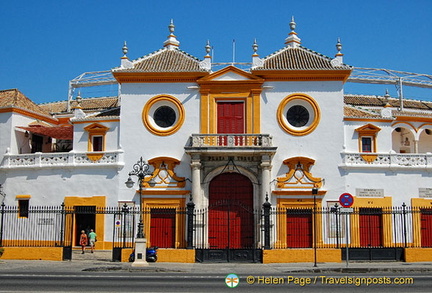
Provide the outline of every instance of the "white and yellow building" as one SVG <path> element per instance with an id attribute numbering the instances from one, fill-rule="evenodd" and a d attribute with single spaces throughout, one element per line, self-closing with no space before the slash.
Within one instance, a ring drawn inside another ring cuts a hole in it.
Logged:
<path id="1" fill-rule="evenodd" d="M 234 64 L 218 70 L 213 70 L 209 44 L 202 60 L 182 51 L 171 22 L 170 34 L 160 50 L 130 61 L 125 47 L 120 67 L 111 70 L 120 87 L 119 97 L 78 99 L 72 102 L 72 111 L 67 111 L 67 101 L 36 105 L 17 90 L 0 90 L 0 182 L 6 195 L 3 202 L 7 205 L 30 206 L 55 205 L 109 207 L 142 204 L 143 208 L 183 209 L 191 199 L 197 210 L 211 210 L 216 213 L 193 227 L 200 236 L 195 238 L 195 246 L 218 249 L 237 249 L 243 246 L 262 247 L 264 242 L 258 221 L 253 217 L 248 223 L 251 229 L 234 229 L 215 233 L 232 211 L 260 209 L 266 201 L 280 210 L 332 208 L 343 193 L 350 193 L 354 199 L 353 208 L 383 209 L 405 205 L 413 208 L 432 207 L 432 102 L 405 100 L 402 110 L 400 100 L 385 96 L 344 95 L 344 85 L 353 68 L 344 64 L 340 44 L 333 59 L 302 46 L 292 20 L 290 32 L 279 50 L 263 58 L 258 55 L 258 45 L 254 42 L 249 70 L 240 69 Z M 271 245 L 274 249 L 264 251 L 263 262 L 311 261 L 313 248 L 287 249 L 289 226 L 284 213 L 272 219 Z M 141 156 L 148 162 L 152 173 L 144 179 L 142 193 L 127 188 L 124 183 L 133 166 Z M 90 221 L 100 236 L 102 248 L 111 249 L 113 223 L 97 213 Z M 186 235 L 183 217 L 172 218 L 174 227 L 168 247 L 173 250 L 185 248 Z M 384 215 L 379 221 L 383 228 L 380 241 L 390 247 L 396 240 L 386 232 L 397 224 Z M 325 243 L 328 236 L 327 223 L 323 216 L 318 216 L 314 229 L 315 241 Z M 318 249 L 318 261 L 341 261 L 341 253 L 330 246 L 325 249 Z M 420 215 L 413 215 L 409 223 L 415 227 L 406 240 L 410 243 L 419 243 Z M 356 220 L 352 220 L 351 241 L 361 244 L 361 237 L 355 230 Z M 416 247 L 406 260 L 430 260 L 421 257 L 422 253 Z M 144 222 L 150 245 L 152 216 L 148 216 Z M 78 218 L 75 226 L 83 228 L 88 218 Z"/>

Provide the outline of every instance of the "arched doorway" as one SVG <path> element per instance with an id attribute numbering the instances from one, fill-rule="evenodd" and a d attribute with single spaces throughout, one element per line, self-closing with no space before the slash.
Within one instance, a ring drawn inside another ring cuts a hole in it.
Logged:
<path id="1" fill-rule="evenodd" d="M 217 176 L 210 182 L 209 189 L 208 224 L 208 235 L 209 251 L 205 252 L 204 260 L 223 261 L 261 261 L 255 248 L 255 215 L 253 207 L 253 186 L 251 181 L 246 176 L 236 173 L 224 173 Z"/>

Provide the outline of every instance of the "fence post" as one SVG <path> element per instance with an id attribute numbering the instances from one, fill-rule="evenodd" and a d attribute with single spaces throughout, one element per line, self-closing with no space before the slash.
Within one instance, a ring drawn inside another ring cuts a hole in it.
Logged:
<path id="1" fill-rule="evenodd" d="M 268 198 L 268 193 L 266 193 L 266 200 L 263 204 L 264 224 L 264 249 L 271 249 L 270 244 L 270 215 L 271 203 L 269 203 Z"/>
<path id="2" fill-rule="evenodd" d="M 403 225 L 404 241 L 404 246 L 406 249 L 407 245 L 407 241 L 406 224 L 406 205 L 403 201 L 402 207 L 403 219 Z"/>
<path id="3" fill-rule="evenodd" d="M 126 230 L 127 222 L 126 224 L 127 218 L 127 214 L 129 210 L 127 205 L 125 202 L 124 204 L 121 211 L 122 213 L 122 217 L 121 215 L 122 220 L 123 230 L 123 241 L 122 248 L 126 248 Z"/>
<path id="4" fill-rule="evenodd" d="M 5 206 L 4 202 L 2 202 L 1 207 L 1 216 L 0 233 L 0 247 L 2 247 L 3 230 L 4 220 L 4 210 Z"/>
<path id="5" fill-rule="evenodd" d="M 192 197 L 190 197 L 190 201 L 187 204 L 187 249 L 192 249 L 193 247 L 193 231 L 194 215 L 194 211 L 195 205 L 193 201 L 192 202 Z"/>
<path id="6" fill-rule="evenodd" d="M 64 202 L 62 202 L 61 207 L 61 223 L 60 238 L 60 242 L 61 242 L 60 246 L 63 247 L 64 247 L 64 235 L 65 211 L 65 206 Z"/>

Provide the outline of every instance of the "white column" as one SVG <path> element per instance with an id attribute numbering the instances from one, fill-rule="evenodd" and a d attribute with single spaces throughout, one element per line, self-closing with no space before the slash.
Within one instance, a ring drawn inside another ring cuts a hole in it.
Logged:
<path id="1" fill-rule="evenodd" d="M 201 168 L 200 157 L 198 156 L 194 156 L 193 155 L 191 164 L 192 172 L 192 197 L 193 201 L 195 204 L 195 209 L 200 209 L 202 208 L 201 187 Z"/>
<path id="2" fill-rule="evenodd" d="M 418 148 L 419 140 L 414 140 L 414 153 L 418 154 L 416 153 L 418 153 Z"/>
<path id="3" fill-rule="evenodd" d="M 270 187 L 270 181 L 271 165 L 270 156 L 268 155 L 263 155 L 262 158 L 261 166 L 262 172 L 261 177 L 262 175 L 261 182 L 261 198 L 260 207 L 266 200 L 266 196 L 268 193 L 269 199 L 271 194 Z"/>

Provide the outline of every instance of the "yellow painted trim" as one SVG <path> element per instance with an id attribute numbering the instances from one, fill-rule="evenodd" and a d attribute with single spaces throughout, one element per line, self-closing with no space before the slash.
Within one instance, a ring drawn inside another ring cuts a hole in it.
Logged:
<path id="1" fill-rule="evenodd" d="M 174 195 L 187 195 L 191 193 L 191 191 L 189 190 L 157 190 L 151 189 L 153 190 L 142 190 L 142 195 L 163 195 L 167 196 Z M 139 193 L 139 190 L 137 190 L 137 193 Z"/>
<path id="2" fill-rule="evenodd" d="M 11 247 L 7 246 L 9 247 L 4 247 L 4 252 L 1 259 L 18 260 L 37 260 L 58 261 L 63 261 L 63 247 Z"/>
<path id="3" fill-rule="evenodd" d="M 372 151 L 370 151 L 374 153 L 377 152 L 377 144 L 376 139 L 377 133 L 382 129 L 372 124 L 366 124 L 354 130 L 358 132 L 358 136 L 359 152 L 362 152 L 362 138 L 365 137 L 372 137 Z M 365 155 L 364 160 L 370 163 L 374 161 L 375 160 L 377 156 L 376 155 L 374 159 L 373 156 L 369 156 Z M 373 161 L 368 161 L 368 160 L 372 160 Z"/>
<path id="4" fill-rule="evenodd" d="M 158 249 L 158 262 L 168 262 L 187 263 L 195 263 L 195 250 L 193 249 L 170 249 L 160 248 L 162 249 Z"/>
<path id="5" fill-rule="evenodd" d="M 245 133 L 249 134 L 256 133 L 260 133 L 261 118 L 260 105 L 260 95 L 262 91 L 262 85 L 264 80 L 251 74 L 232 66 L 229 66 L 196 81 L 200 84 L 201 104 L 201 133 L 212 134 L 217 134 L 217 102 L 226 101 L 238 101 L 244 102 L 245 120 Z M 246 78 L 243 80 L 216 80 L 216 78 L 229 72 L 233 72 Z"/>
<path id="6" fill-rule="evenodd" d="M 314 209 L 314 198 L 291 198 L 287 199 L 279 198 L 277 200 L 277 210 L 280 211 L 295 208 Z M 287 244 L 286 217 L 286 213 L 280 212 L 277 215 L 277 238 L 275 244 L 275 249 L 282 248 L 286 248 Z M 312 221 L 317 221 L 315 226 L 313 222 L 312 225 L 316 227 L 316 232 L 313 228 L 312 234 L 318 233 L 312 237 L 317 237 L 316 242 L 317 246 L 323 244 L 322 233 L 323 226 L 322 214 L 318 214 L 314 217 L 312 213 Z M 322 198 L 318 196 L 315 200 L 317 210 L 320 210 L 322 205 Z"/>
<path id="7" fill-rule="evenodd" d="M 342 120 L 347 121 L 352 121 L 369 122 L 391 122 L 394 120 L 385 119 L 381 119 L 365 118 L 354 118 L 346 117 Z"/>
<path id="8" fill-rule="evenodd" d="M 85 206 L 96 206 L 96 208 L 101 207 L 106 207 L 106 196 L 80 197 L 74 197 L 70 196 L 64 198 L 64 203 L 66 207 Z M 98 236 L 98 241 L 97 243 L 98 249 L 103 249 L 107 248 L 112 247 L 112 243 L 105 242 L 105 215 L 101 213 L 101 214 L 97 213 L 95 216 L 95 223 L 96 227 L 92 227 Z M 65 231 L 65 235 L 73 235 L 73 243 L 76 243 L 75 238 L 76 236 L 74 232 L 76 229 L 76 222 L 73 223 L 72 231 Z"/>
<path id="9" fill-rule="evenodd" d="M 150 228 L 151 226 L 151 209 L 156 208 L 181 209 L 185 207 L 185 198 L 144 198 L 142 203 L 143 205 L 143 210 L 146 211 L 144 215 L 145 233 L 147 237 L 147 245 L 152 247 L 151 240 Z M 186 223 L 185 218 L 185 213 L 180 213 L 176 213 L 175 234 L 175 248 L 184 247 L 186 245 L 184 236 L 186 227 L 185 228 Z"/>
<path id="10" fill-rule="evenodd" d="M 194 82 L 198 79 L 208 75 L 210 73 L 204 72 L 124 72 L 112 71 L 113 75 L 119 83 L 175 83 Z"/>
<path id="11" fill-rule="evenodd" d="M 288 171 L 285 177 L 277 177 L 277 188 L 305 188 L 312 189 L 313 187 L 320 188 L 322 185 L 322 178 L 314 177 L 310 171 L 310 167 L 314 165 L 315 160 L 305 157 L 293 157 L 283 161 L 283 164 L 288 167 Z M 289 182 L 292 178 L 296 176 L 296 171 L 301 171 L 306 177 L 311 182 L 306 182 L 302 181 L 303 177 L 299 178 L 296 178 L 296 182 Z"/>
<path id="12" fill-rule="evenodd" d="M 107 127 L 99 123 L 93 123 L 83 128 L 85 129 L 84 130 L 88 132 L 88 151 L 91 152 L 93 151 L 93 137 L 96 136 L 101 136 L 102 138 L 102 151 L 105 151 L 106 147 L 106 134 L 110 128 Z"/>
<path id="13" fill-rule="evenodd" d="M 314 249 L 296 249 L 281 249 L 263 250 L 263 264 L 274 263 L 297 263 L 302 262 L 306 263 L 314 262 Z M 317 262 L 342 262 L 341 251 L 340 249 L 324 248 L 319 248 L 316 250 Z"/>
<path id="14" fill-rule="evenodd" d="M 174 170 L 176 166 L 180 164 L 180 161 L 174 158 L 168 157 L 159 157 L 148 160 L 148 163 L 154 167 L 153 176 L 145 178 L 143 183 L 145 188 L 149 188 L 151 187 L 156 188 L 160 187 L 169 188 L 183 188 L 186 183 L 185 177 L 178 177 Z M 150 186 L 149 181 L 152 180 L 156 182 L 156 186 Z"/>
<path id="15" fill-rule="evenodd" d="M 396 116 L 395 119 L 397 120 L 404 121 L 421 122 L 432 122 L 432 118 L 427 117 L 423 117 L 413 116 L 412 117 L 408 116 Z"/>
<path id="16" fill-rule="evenodd" d="M 404 250 L 405 262 L 409 263 L 416 262 L 432 262 L 432 248 L 405 248 Z"/>
<path id="17" fill-rule="evenodd" d="M 31 197 L 31 195 L 16 195 L 16 199 L 30 199 Z"/>
<path id="18" fill-rule="evenodd" d="M 375 198 L 365 197 L 360 197 L 354 196 L 354 202 L 352 207 L 357 209 L 364 208 L 392 208 L 392 198 L 390 197 Z M 382 216 L 383 236 L 382 234 L 383 245 L 387 247 L 392 247 L 393 243 L 392 237 L 392 233 L 393 229 L 391 213 L 385 213 L 383 212 Z M 350 227 L 351 243 L 354 247 L 360 245 L 360 237 L 359 218 L 359 214 L 357 213 L 351 216 L 351 223 Z"/>
<path id="19" fill-rule="evenodd" d="M 340 81 L 345 82 L 351 74 L 351 70 L 255 70 L 251 70 L 252 74 L 256 74 L 255 75 L 265 79 L 267 81 L 335 81 Z"/>
<path id="20" fill-rule="evenodd" d="M 311 97 L 305 94 L 301 93 L 294 93 L 284 98 L 279 105 L 277 112 L 277 120 L 281 128 L 286 132 L 292 135 L 297 136 L 303 136 L 308 134 L 315 130 L 318 125 L 320 121 L 321 113 L 317 102 Z M 285 108 L 288 103 L 295 100 L 299 100 L 307 102 L 311 106 L 313 110 L 314 119 L 311 124 L 307 127 L 303 129 L 297 129 L 289 124 L 285 116 L 286 109 Z"/>
<path id="21" fill-rule="evenodd" d="M 376 157 L 377 159 L 378 155 L 368 155 L 362 154 L 360 155 L 363 159 L 363 160 L 367 162 L 367 163 L 371 163 L 376 160 Z"/>
<path id="22" fill-rule="evenodd" d="M 8 107 L 6 108 L 0 109 L 0 113 L 15 113 L 23 115 L 37 120 L 41 120 L 45 122 L 57 125 L 59 122 L 58 120 L 48 116 L 46 116 L 42 114 L 35 113 L 28 110 L 14 107 Z"/>
<path id="23" fill-rule="evenodd" d="M 98 120 L 99 123 L 103 123 L 116 122 L 120 122 L 120 119 L 107 119 L 105 120 Z M 85 124 L 89 123 L 89 121 L 71 121 L 72 124 Z"/>
<path id="24" fill-rule="evenodd" d="M 167 136 L 172 134 L 178 131 L 181 127 L 185 119 L 185 110 L 181 102 L 176 98 L 172 96 L 168 95 L 159 95 L 150 99 L 145 105 L 142 112 L 142 120 L 145 127 L 152 133 L 158 136 Z M 176 108 L 179 116 L 176 123 L 172 126 L 165 129 L 161 129 L 154 126 L 151 121 L 152 117 L 150 117 L 149 113 L 152 109 L 155 104 L 160 102 L 167 102 L 172 105 Z"/>
<path id="25" fill-rule="evenodd" d="M 413 242 L 414 246 L 419 247 L 421 247 L 421 209 L 432 209 L 432 199 L 422 198 L 411 198 L 411 206 L 413 211 L 412 215 L 413 219 L 412 218 L 414 231 L 413 232 Z"/>
<path id="26" fill-rule="evenodd" d="M 90 160 L 95 162 L 99 160 L 103 157 L 104 154 L 102 153 L 88 153 L 86 154 L 87 156 Z"/>
<path id="27" fill-rule="evenodd" d="M 402 121 L 403 122 L 396 122 L 391 124 L 391 126 L 396 128 L 398 128 L 394 126 L 401 124 L 402 125 L 403 125 L 411 127 L 411 129 L 415 130 L 415 132 L 418 132 L 418 128 L 416 127 L 412 124 L 411 123 Z M 409 127 L 405 127 L 403 128 L 407 128 Z"/>

